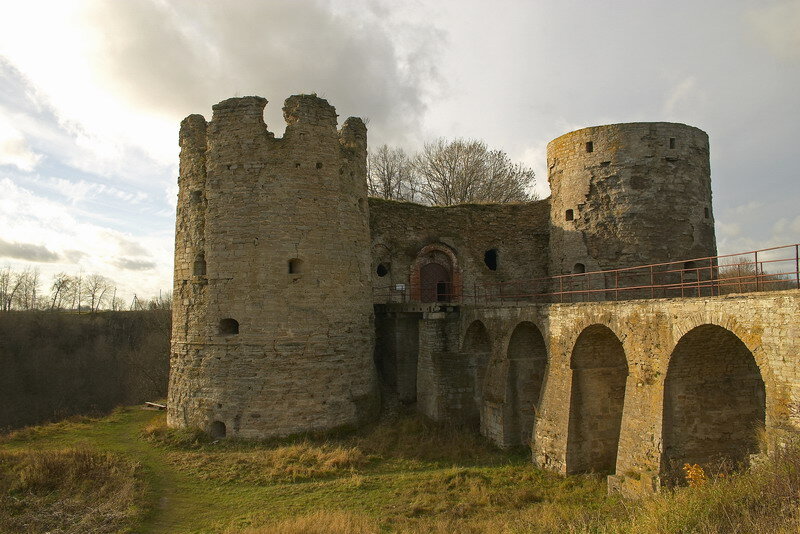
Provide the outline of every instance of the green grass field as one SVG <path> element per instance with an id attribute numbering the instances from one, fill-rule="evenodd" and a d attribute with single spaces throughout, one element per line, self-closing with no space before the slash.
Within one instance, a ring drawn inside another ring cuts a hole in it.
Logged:
<path id="1" fill-rule="evenodd" d="M 441 532 L 445 533 L 544 532 L 793 532 L 799 531 L 800 454 L 774 462 L 759 471 L 712 482 L 696 488 L 684 488 L 635 503 L 606 496 L 604 480 L 591 476 L 563 477 L 534 468 L 523 451 L 503 452 L 466 430 L 431 424 L 412 414 L 350 434 L 300 437 L 274 442 L 212 441 L 201 432 L 167 430 L 162 413 L 127 407 L 101 419 L 78 419 L 21 430 L 0 438 L 0 532 L 279 533 Z M 765 502 L 764 488 L 780 488 L 770 491 L 771 502 Z"/>

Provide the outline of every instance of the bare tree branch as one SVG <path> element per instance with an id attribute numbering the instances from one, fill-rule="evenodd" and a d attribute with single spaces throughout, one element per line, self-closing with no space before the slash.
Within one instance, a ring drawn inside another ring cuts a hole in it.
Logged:
<path id="1" fill-rule="evenodd" d="M 494 202 L 501 203 L 530 201 L 537 199 L 531 190 L 535 179 L 533 170 L 519 163 L 513 163 L 505 152 L 498 150 L 489 150 L 483 141 L 458 139 L 450 141 L 441 138 L 433 142 L 425 144 L 421 152 L 413 158 L 413 173 L 418 185 L 417 189 L 423 202 L 435 205 L 451 205 L 472 202 Z"/>

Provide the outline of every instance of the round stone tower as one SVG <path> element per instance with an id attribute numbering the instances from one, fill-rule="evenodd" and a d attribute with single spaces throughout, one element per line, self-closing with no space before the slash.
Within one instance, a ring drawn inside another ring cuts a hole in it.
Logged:
<path id="1" fill-rule="evenodd" d="M 585 128 L 564 135 L 550 142 L 547 148 L 548 178 L 552 192 L 551 203 L 550 271 L 552 275 L 627 267 L 716 255 L 711 195 L 708 135 L 700 129 L 682 124 L 657 122 L 618 124 Z"/>
<path id="2" fill-rule="evenodd" d="M 338 132 L 336 109 L 314 94 L 288 97 L 283 108 L 287 126 L 284 138 L 275 138 L 262 120 L 266 100 L 259 97 L 232 98 L 213 106 L 213 118 L 208 124 L 202 116 L 191 115 L 181 123 L 179 196 L 177 210 L 171 368 L 167 423 L 174 427 L 197 426 L 218 435 L 260 438 L 359 424 L 376 416 L 378 408 L 377 378 L 373 362 L 373 319 L 366 177 L 366 128 L 360 118 L 348 118 Z"/>

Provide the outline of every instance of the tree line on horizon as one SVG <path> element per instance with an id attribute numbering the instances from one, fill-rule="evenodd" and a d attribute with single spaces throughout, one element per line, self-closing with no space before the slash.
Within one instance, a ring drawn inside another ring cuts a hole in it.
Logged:
<path id="1" fill-rule="evenodd" d="M 123 311 L 130 310 L 170 310 L 172 297 L 170 292 L 146 299 L 139 299 L 135 294 L 130 304 L 118 296 L 114 281 L 97 273 L 86 274 L 82 272 L 73 275 L 62 272 L 53 275 L 51 283 L 43 288 L 44 282 L 37 267 L 27 267 L 21 270 L 14 270 L 7 264 L 0 269 L 0 312 L 29 310 L 72 311 L 96 313 L 101 310 Z"/>
<path id="2" fill-rule="evenodd" d="M 447 206 L 466 203 L 499 203 L 526 202 L 537 200 L 538 196 L 533 190 L 535 175 L 533 169 L 521 163 L 514 162 L 504 151 L 490 149 L 484 141 L 472 139 L 460 139 L 448 140 L 441 138 L 425 144 L 419 152 L 408 154 L 401 148 L 382 145 L 368 155 L 368 188 L 370 196 L 393 200 L 408 201 L 437 206 Z"/>
<path id="3" fill-rule="evenodd" d="M 87 415 L 105 413 L 118 405 L 127 405 L 164 398 L 167 389 L 171 316 L 169 310 L 147 310 L 95 313 L 54 313 L 35 311 L 17 311 L 0 314 L 0 358 L 4 366 L 0 379 L 3 401 L 0 405 L 0 432 L 22 426 L 63 419 L 72 415 Z"/>

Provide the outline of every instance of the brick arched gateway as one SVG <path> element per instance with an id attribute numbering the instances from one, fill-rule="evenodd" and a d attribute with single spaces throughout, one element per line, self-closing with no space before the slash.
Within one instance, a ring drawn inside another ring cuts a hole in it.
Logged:
<path id="1" fill-rule="evenodd" d="M 702 465 L 707 468 L 734 467 L 745 462 L 750 454 L 758 451 L 758 430 L 765 425 L 766 403 L 765 385 L 753 354 L 731 330 L 712 324 L 706 324 L 694 328 L 681 337 L 671 354 L 664 385 L 664 411 L 662 432 L 663 440 L 662 471 L 669 478 L 681 477 L 681 468 L 685 463 Z"/>
<path id="2" fill-rule="evenodd" d="M 462 291 L 462 283 L 461 272 L 455 252 L 447 245 L 436 243 L 425 246 L 419 252 L 411 268 L 410 287 L 412 300 L 424 302 L 459 302 Z"/>

